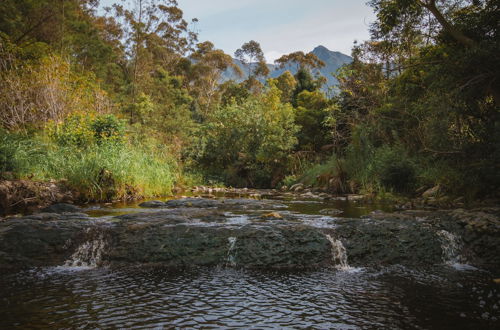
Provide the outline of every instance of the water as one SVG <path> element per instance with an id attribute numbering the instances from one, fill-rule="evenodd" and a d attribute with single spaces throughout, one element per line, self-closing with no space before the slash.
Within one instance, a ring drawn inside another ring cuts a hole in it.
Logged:
<path id="1" fill-rule="evenodd" d="M 236 237 L 229 237 L 228 240 L 228 247 L 227 260 L 226 265 L 234 267 L 235 266 L 236 266 L 234 251 L 237 239 Z"/>
<path id="2" fill-rule="evenodd" d="M 246 328 L 387 329 L 500 329 L 500 286 L 494 283 L 490 273 L 465 265 L 461 252 L 462 247 L 460 238 L 450 232 L 440 231 L 439 235 L 443 249 L 443 264 L 424 269 L 411 269 L 400 266 L 373 268 L 354 268 L 349 265 L 349 252 L 339 240 L 327 234 L 335 267 L 314 271 L 274 271 L 237 269 L 236 256 L 239 251 L 237 237 L 228 237 L 226 260 L 217 268 L 172 269 L 137 266 L 115 269 L 99 268 L 101 256 L 108 243 L 98 232 L 79 246 L 68 260 L 61 266 L 0 275 L 0 329 L 32 328 L 36 329 L 125 328 Z M 290 208 L 276 212 L 298 217 L 304 224 L 334 228 L 336 216 L 359 216 L 381 207 L 374 205 L 347 204 L 343 201 L 305 201 L 301 199 L 283 200 Z M 228 212 L 230 225 L 243 225 L 258 220 L 260 214 L 271 212 L 263 210 L 247 213 L 234 211 Z M 134 205 L 124 205 L 117 209 L 100 207 L 88 212 L 95 216 L 106 216 L 140 211 L 153 212 L 154 210 L 137 209 Z M 324 216 L 324 209 L 341 209 L 344 213 L 334 216 Z"/>
<path id="3" fill-rule="evenodd" d="M 341 241 L 339 240 L 333 239 L 330 235 L 326 235 L 327 240 L 329 241 L 332 247 L 332 257 L 333 261 L 337 268 L 337 269 L 344 270 L 348 270 L 351 268 L 348 264 L 347 259 L 347 255 L 346 250 Z"/>
<path id="4" fill-rule="evenodd" d="M 304 215 L 320 215 L 325 210 L 340 210 L 340 213 L 335 214 L 335 217 L 341 217 L 354 218 L 366 215 L 373 211 L 380 210 L 390 212 L 394 210 L 392 205 L 384 203 L 363 203 L 356 201 L 347 200 L 343 198 L 326 200 L 307 197 L 303 197 L 299 195 L 290 195 L 277 192 L 270 192 L 266 190 L 258 190 L 262 195 L 262 199 L 269 199 L 277 201 L 288 206 L 287 211 L 293 213 Z M 142 208 L 138 206 L 142 201 L 107 204 L 96 205 L 89 207 L 87 213 L 92 216 L 96 217 L 121 215 L 134 212 L 155 212 L 155 209 Z M 252 194 L 240 194 L 218 193 L 213 196 L 225 198 L 247 198 Z M 203 196 L 203 194 L 193 193 L 185 193 L 189 197 Z"/>
<path id="5" fill-rule="evenodd" d="M 394 267 L 378 270 L 365 268 L 362 272 L 352 273 L 327 269 L 319 271 L 287 272 L 246 271 L 229 268 L 215 268 L 172 271 L 167 269 L 138 267 L 125 269 L 97 269 L 73 272 L 49 269 L 2 275 L 0 279 L 0 329 L 25 328 L 156 328 L 169 327 L 188 328 L 253 327 L 340 329 L 380 328 L 407 329 L 492 329 L 500 324 L 492 318 L 497 318 L 500 304 L 500 291 L 489 280 L 487 275 L 480 272 L 459 272 L 447 267 L 423 271 Z"/>
<path id="6" fill-rule="evenodd" d="M 87 241 L 80 245 L 72 255 L 69 260 L 66 261 L 64 265 L 66 267 L 73 267 L 94 268 L 98 266 L 101 260 L 103 251 L 107 245 L 101 232 L 95 239 Z"/>

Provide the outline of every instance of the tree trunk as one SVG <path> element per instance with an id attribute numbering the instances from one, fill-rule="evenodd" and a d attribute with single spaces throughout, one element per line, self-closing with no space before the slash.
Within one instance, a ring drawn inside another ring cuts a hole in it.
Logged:
<path id="1" fill-rule="evenodd" d="M 418 0 L 421 6 L 422 6 L 429 10 L 432 14 L 437 20 L 444 29 L 457 41 L 463 45 L 467 47 L 472 47 L 476 46 L 475 41 L 468 37 L 450 23 L 446 19 L 436 6 L 435 0 L 433 0 L 426 2 Z"/>

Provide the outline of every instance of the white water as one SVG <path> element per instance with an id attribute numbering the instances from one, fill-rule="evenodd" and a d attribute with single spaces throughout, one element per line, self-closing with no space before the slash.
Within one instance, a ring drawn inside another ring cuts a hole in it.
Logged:
<path id="1" fill-rule="evenodd" d="M 100 263 L 102 259 L 102 255 L 104 250 L 106 246 L 106 243 L 102 234 L 101 233 L 98 237 L 93 240 L 87 241 L 81 244 L 66 262 L 65 261 L 64 267 L 79 269 L 87 269 L 96 268 Z"/>
<path id="2" fill-rule="evenodd" d="M 235 267 L 236 265 L 234 250 L 236 245 L 237 239 L 236 237 L 229 237 L 228 240 L 228 251 L 226 261 L 226 265 Z"/>
<path id="3" fill-rule="evenodd" d="M 456 235 L 452 233 L 445 230 L 441 230 L 437 232 L 437 233 L 441 240 L 442 255 L 442 259 L 445 264 L 450 266 L 458 270 L 463 270 L 461 271 L 470 270 L 475 270 L 476 268 L 467 264 L 465 258 L 460 254 L 462 247 L 462 243 L 460 238 Z"/>
<path id="4" fill-rule="evenodd" d="M 335 265 L 335 267 L 339 270 L 351 272 L 357 272 L 361 270 L 361 268 L 357 268 L 349 266 L 347 259 L 347 255 L 346 250 L 344 246 L 341 241 L 333 238 L 327 234 L 326 237 L 329 242 L 330 242 L 331 246 L 331 251 L 332 259 Z"/>

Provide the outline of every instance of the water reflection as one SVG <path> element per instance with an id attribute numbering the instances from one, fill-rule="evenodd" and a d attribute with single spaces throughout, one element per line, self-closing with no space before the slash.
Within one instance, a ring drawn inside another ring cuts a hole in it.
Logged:
<path id="1" fill-rule="evenodd" d="M 338 328 L 347 329 L 370 328 L 454 329 L 477 328 L 493 328 L 498 325 L 499 290 L 489 280 L 487 274 L 479 272 L 459 272 L 447 267 L 418 271 L 397 266 L 380 270 L 366 269 L 359 272 L 345 272 L 328 269 L 312 272 L 273 272 L 249 271 L 221 268 L 174 271 L 162 268 L 134 268 L 115 270 L 100 269 L 74 272 L 54 268 L 2 276 L 0 280 L 0 328 L 152 328 L 176 326 L 181 328 L 192 327 L 239 327 Z"/>

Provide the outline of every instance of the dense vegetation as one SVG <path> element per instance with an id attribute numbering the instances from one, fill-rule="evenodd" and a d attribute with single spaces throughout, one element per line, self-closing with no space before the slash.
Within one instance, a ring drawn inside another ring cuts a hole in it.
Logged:
<path id="1" fill-rule="evenodd" d="M 246 66 L 243 82 L 221 81 L 222 74 L 230 70 L 243 74 L 232 58 L 207 41 L 200 42 L 174 0 L 137 0 L 131 8 L 118 5 L 98 11 L 98 0 L 5 0 L 0 3 L 0 171 L 4 177 L 66 180 L 89 201 L 168 194 L 175 185 L 189 185 L 193 180 L 239 186 L 275 187 L 300 181 L 339 193 L 360 192 L 377 194 L 389 192 L 412 195 L 418 191 L 438 185 L 447 193 L 473 198 L 495 194 L 500 186 L 500 124 L 499 120 L 500 74 L 499 5 L 497 1 L 371 0 L 378 19 L 371 27 L 372 39 L 353 48 L 353 62 L 336 73 L 340 84 L 331 99 L 322 90 L 325 79 L 311 73 L 324 65 L 315 55 L 298 52 L 283 56 L 277 62 L 277 66 L 296 65 L 299 71 L 294 75 L 287 71 L 278 78 L 268 80 L 269 71 L 259 44 L 254 41 L 244 43 L 234 56 Z"/>

